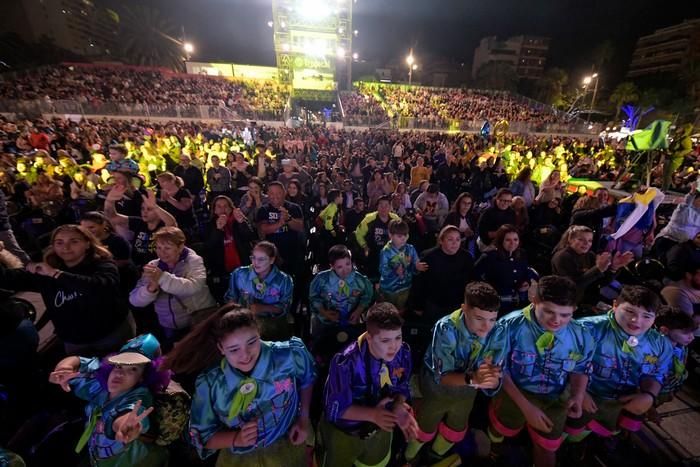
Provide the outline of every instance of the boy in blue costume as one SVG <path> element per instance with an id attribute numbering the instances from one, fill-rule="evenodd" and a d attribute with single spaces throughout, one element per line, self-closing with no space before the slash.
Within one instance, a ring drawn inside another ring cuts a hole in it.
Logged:
<path id="1" fill-rule="evenodd" d="M 612 436 L 621 428 L 631 431 L 639 430 L 645 413 L 656 403 L 665 379 L 671 367 L 673 352 L 671 342 L 652 327 L 661 303 L 656 293 L 642 286 L 625 286 L 616 300 L 612 311 L 604 315 L 584 318 L 579 321 L 594 337 L 596 343 L 591 379 L 584 402 L 582 414 L 567 421 L 567 430 L 572 441 L 580 440 L 592 431 L 602 436 Z"/>
<path id="2" fill-rule="evenodd" d="M 572 319 L 576 303 L 576 285 L 570 279 L 558 276 L 545 276 L 540 279 L 531 305 L 521 310 L 512 312 L 499 320 L 489 336 L 478 363 L 489 358 L 503 369 L 503 390 L 496 395 L 489 405 L 489 436 L 492 442 L 492 452 L 496 455 L 504 436 L 513 437 L 526 425 L 533 443 L 533 460 L 537 467 L 554 466 L 556 462 L 556 453 L 562 443 L 565 423 L 567 415 L 580 416 L 595 344 L 591 335 L 582 325 Z M 490 394 L 496 391 L 486 390 Z"/>
<path id="3" fill-rule="evenodd" d="M 350 251 L 343 245 L 335 245 L 329 249 L 328 257 L 331 268 L 317 274 L 311 282 L 309 289 L 309 299 L 312 316 L 311 336 L 316 343 L 324 339 L 338 335 L 338 339 L 341 343 L 354 338 L 362 332 L 361 325 L 362 315 L 372 302 L 374 289 L 369 279 L 354 268 Z"/>
<path id="4" fill-rule="evenodd" d="M 409 442 L 406 452 L 406 459 L 410 461 L 416 457 L 423 444 L 433 440 L 430 455 L 437 459 L 445 455 L 452 446 L 464 439 L 468 429 L 467 425 L 477 392 L 477 388 L 494 389 L 499 386 L 500 370 L 490 371 L 489 362 L 483 362 L 476 372 L 476 362 L 485 343 L 487 335 L 495 325 L 500 304 L 499 296 L 493 287 L 483 282 L 474 282 L 466 285 L 462 307 L 439 320 L 434 327 L 432 343 L 425 354 L 424 363 L 419 379 L 423 402 L 416 416 L 419 427 L 417 439 Z"/>
<path id="5" fill-rule="evenodd" d="M 409 227 L 407 223 L 401 220 L 392 220 L 389 224 L 389 236 L 390 240 L 383 248 L 380 253 L 379 265 L 380 279 L 379 285 L 381 294 L 385 300 L 396 306 L 399 311 L 404 314 L 413 277 L 416 273 L 427 270 L 427 263 L 421 262 L 413 245 L 407 243 L 409 231 Z"/>

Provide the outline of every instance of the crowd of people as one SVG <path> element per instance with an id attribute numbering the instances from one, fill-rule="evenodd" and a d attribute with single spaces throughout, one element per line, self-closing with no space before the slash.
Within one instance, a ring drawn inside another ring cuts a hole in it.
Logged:
<path id="1" fill-rule="evenodd" d="M 135 121 L 7 120 L 2 121 L 0 165 L 0 289 L 39 292 L 47 309 L 38 320 L 7 293 L 1 306 L 0 379 L 1 402 L 0 457 L 39 466 L 46 458 L 106 465 L 197 465 L 196 456 L 219 465 L 309 465 L 313 456 L 320 466 L 431 465 L 485 457 L 496 466 L 510 463 L 512 438 L 527 426 L 535 466 L 554 466 L 558 455 L 579 461 L 590 433 L 609 438 L 619 430 L 634 431 L 696 374 L 693 338 L 700 322 L 700 199 L 697 188 L 698 147 L 686 155 L 671 184 L 680 201 L 665 212 L 656 169 L 649 187 L 623 147 L 572 138 L 337 130 L 320 126 L 294 129 Z M 628 195 L 572 178 L 572 174 L 611 181 L 627 177 Z M 38 331 L 50 320 L 57 340 L 38 356 Z M 81 406 L 44 382 L 49 381 L 82 400 Z M 84 417 L 71 426 L 69 415 L 84 410 Z"/>
<path id="2" fill-rule="evenodd" d="M 216 77 L 176 74 L 166 70 L 119 66 L 99 66 L 82 64 L 40 68 L 22 73 L 13 79 L 0 81 L 0 92 L 4 99 L 19 100 L 42 100 L 46 101 L 67 100 L 96 105 L 104 103 L 111 103 L 147 106 L 167 106 L 176 103 L 188 106 L 200 105 L 225 106 L 235 111 L 278 111 L 284 108 L 290 93 L 289 88 L 272 81 L 248 80 L 234 80 Z"/>
<path id="3" fill-rule="evenodd" d="M 414 118 L 424 122 L 440 123 L 457 120 L 482 122 L 486 120 L 497 122 L 503 120 L 510 122 L 526 122 L 533 125 L 548 123 L 556 123 L 562 121 L 551 109 L 544 106 L 538 108 L 519 100 L 504 92 L 487 92 L 468 89 L 423 87 L 361 82 L 354 93 L 344 97 L 343 104 L 346 115 L 350 117 L 360 117 L 373 116 L 379 113 L 378 106 L 391 118 Z"/>

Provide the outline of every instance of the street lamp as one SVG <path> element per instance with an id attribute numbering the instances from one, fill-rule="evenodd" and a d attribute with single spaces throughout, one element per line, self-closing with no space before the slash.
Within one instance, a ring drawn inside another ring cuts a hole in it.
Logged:
<path id="1" fill-rule="evenodd" d="M 586 123 L 590 123 L 591 113 L 594 107 L 596 98 L 599 79 L 598 78 L 598 73 L 594 73 L 590 76 L 586 76 L 583 81 L 584 84 L 587 88 L 590 83 L 595 79 L 594 91 L 593 91 L 590 109 L 587 115 Z"/>
<path id="2" fill-rule="evenodd" d="M 189 61 L 194 51 L 194 47 L 192 43 L 188 42 L 184 42 L 183 45 L 183 51 L 184 51 L 186 55 L 186 59 Z"/>
<path id="3" fill-rule="evenodd" d="M 412 72 L 418 68 L 417 63 L 416 65 L 412 50 L 411 48 L 409 54 L 406 58 L 406 62 L 409 68 L 409 75 L 408 73 L 409 81 L 409 85 L 411 85 L 412 81 Z"/>

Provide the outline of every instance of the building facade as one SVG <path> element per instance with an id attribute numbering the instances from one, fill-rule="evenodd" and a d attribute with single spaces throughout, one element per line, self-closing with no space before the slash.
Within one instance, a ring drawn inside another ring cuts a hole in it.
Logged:
<path id="1" fill-rule="evenodd" d="M 521 35 L 509 38 L 505 40 L 500 40 L 495 36 L 486 37 L 481 40 L 479 46 L 475 49 L 472 70 L 472 78 L 476 78 L 480 68 L 489 63 L 507 63 L 513 66 L 519 78 L 524 79 L 536 79 L 542 76 L 548 53 L 550 39 L 546 37 Z"/>
<path id="2" fill-rule="evenodd" d="M 16 32 L 26 43 L 37 43 L 43 38 L 48 38 L 55 45 L 79 55 L 107 57 L 116 54 L 119 18 L 117 14 L 101 5 L 98 0 L 15 0 L 3 6 L 4 13 L 0 17 L 0 28 L 6 32 Z"/>
<path id="3" fill-rule="evenodd" d="M 685 20 L 680 24 L 656 30 L 652 34 L 640 37 L 637 42 L 627 75 L 628 78 L 635 78 L 662 73 L 678 73 L 689 59 L 700 57 L 700 19 Z"/>

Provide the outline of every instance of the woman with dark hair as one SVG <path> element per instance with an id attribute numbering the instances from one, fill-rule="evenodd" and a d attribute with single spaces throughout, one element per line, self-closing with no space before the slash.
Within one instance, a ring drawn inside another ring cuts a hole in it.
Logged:
<path id="1" fill-rule="evenodd" d="M 598 303 L 600 286 L 609 283 L 618 270 L 630 263 L 634 258 L 633 252 L 622 253 L 618 252 L 613 256 L 607 252 L 596 255 L 591 249 L 593 242 L 593 232 L 589 227 L 573 225 L 565 231 L 559 243 L 555 248 L 551 263 L 553 274 L 567 277 L 577 283 L 577 303 L 591 306 Z"/>
<path id="2" fill-rule="evenodd" d="M 263 183 L 259 177 L 250 177 L 248 184 L 248 190 L 242 197 L 239 207 L 249 220 L 254 223 L 256 218 L 257 212 L 263 204 L 267 202 L 267 196 L 263 192 Z"/>
<path id="3" fill-rule="evenodd" d="M 534 201 L 536 194 L 536 189 L 531 179 L 532 175 L 532 169 L 528 166 L 526 166 L 518 173 L 515 179 L 511 184 L 510 189 L 513 193 L 514 196 L 522 196 L 525 201 L 527 208 L 531 207 Z"/>
<path id="4" fill-rule="evenodd" d="M 457 198 L 453 204 L 451 209 L 446 218 L 443 227 L 450 225 L 457 227 L 459 229 L 463 247 L 474 256 L 476 249 L 476 233 L 475 235 L 476 221 L 472 214 L 473 202 L 473 198 L 471 194 L 467 192 L 463 192 Z"/>
<path id="5" fill-rule="evenodd" d="M 258 238 L 256 230 L 240 209 L 236 208 L 232 200 L 226 196 L 218 196 L 212 201 L 211 216 L 205 236 L 205 244 L 204 261 L 207 268 L 207 278 L 211 292 L 216 300 L 221 304 L 228 285 L 228 280 L 232 271 L 240 266 L 250 264 L 251 244 Z"/>
<path id="6" fill-rule="evenodd" d="M 156 177 L 159 185 L 158 195 L 159 205 L 176 219 L 177 225 L 186 235 L 189 241 L 193 241 L 199 237 L 197 230 L 197 220 L 193 209 L 194 201 L 194 195 L 189 192 L 184 186 L 182 179 L 169 172 L 163 172 Z"/>
<path id="7" fill-rule="evenodd" d="M 262 241 L 255 245 L 250 257 L 252 265 L 239 267 L 231 273 L 228 289 L 224 297 L 224 301 L 235 303 L 250 309 L 256 315 L 261 326 L 261 333 L 266 340 L 284 340 L 290 338 L 290 332 L 287 320 L 287 315 L 292 301 L 293 287 L 292 277 L 281 271 L 275 264 L 279 255 L 276 247 L 272 242 Z"/>
<path id="8" fill-rule="evenodd" d="M 53 324 L 57 335 L 63 342 L 67 354 L 84 353 L 101 355 L 117 350 L 124 341 L 134 336 L 134 324 L 119 290 L 119 272 L 110 252 L 85 228 L 77 225 L 63 225 L 52 231 L 50 247 L 41 263 L 30 263 L 23 269 L 8 269 L 0 264 L 0 282 L 4 288 L 20 291 L 34 291 L 40 293 L 46 306 L 46 316 Z"/>
<path id="9" fill-rule="evenodd" d="M 94 211 L 84 213 L 80 221 L 80 225 L 90 231 L 110 252 L 116 264 L 119 269 L 121 289 L 127 294 L 135 284 L 138 278 L 138 272 L 134 263 L 131 258 L 131 245 L 123 238 L 114 233 L 114 228 L 105 215 L 100 212 Z"/>
<path id="10" fill-rule="evenodd" d="M 486 281 L 496 289 L 500 297 L 501 305 L 499 314 L 502 315 L 523 307 L 528 303 L 527 295 L 531 280 L 534 278 L 529 268 L 525 252 L 520 247 L 520 235 L 518 230 L 515 226 L 506 224 L 499 228 L 493 243 L 496 249 L 484 253 L 476 262 L 474 267 L 476 279 Z"/>
<path id="11" fill-rule="evenodd" d="M 254 312 L 231 305 L 226 305 L 196 327 L 166 358 L 166 366 L 178 374 L 195 374 L 205 368 L 196 381 L 196 388 L 193 395 L 189 430 L 192 442 L 202 459 L 218 453 L 217 466 L 243 466 L 260 467 L 272 465 L 303 467 L 307 465 L 305 442 L 312 429 L 310 421 L 310 410 L 313 387 L 316 376 L 313 359 L 300 339 L 294 337 L 284 342 L 271 342 L 262 340 Z"/>

